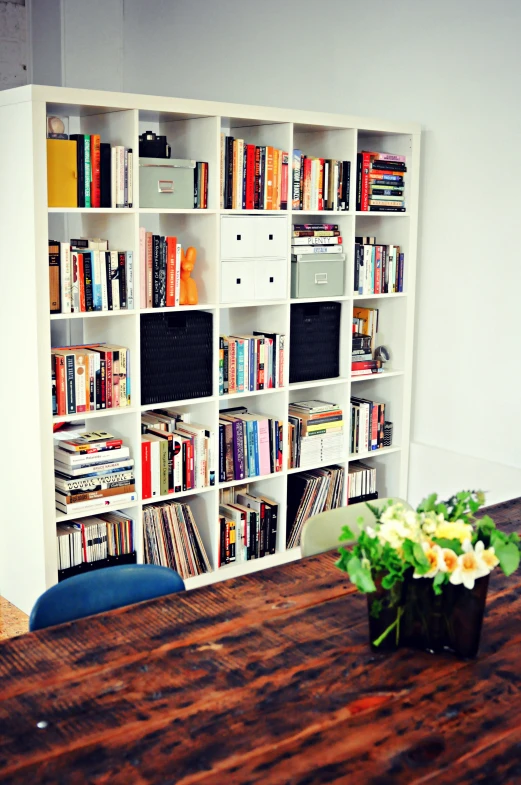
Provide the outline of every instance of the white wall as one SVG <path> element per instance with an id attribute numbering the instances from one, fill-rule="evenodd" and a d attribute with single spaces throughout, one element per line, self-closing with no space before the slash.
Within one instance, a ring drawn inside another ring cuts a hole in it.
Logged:
<path id="1" fill-rule="evenodd" d="M 516 344 L 521 331 L 521 270 L 519 240 L 521 110 L 519 98 L 521 4 L 516 0 L 439 0 L 435 3 L 412 0 L 282 0 L 95 0 L 65 0 L 65 81 L 68 85 L 282 106 L 414 120 L 424 126 L 418 285 L 416 362 L 413 412 L 410 498 L 415 501 L 423 491 L 442 483 L 449 491 L 472 483 L 472 477 L 491 477 L 487 487 L 493 499 L 521 493 L 521 418 L 518 405 L 521 376 Z M 101 6 L 102 27 L 91 5 Z"/>
<path id="2" fill-rule="evenodd" d="M 28 62 L 27 29 L 27 22 L 25 0 L 13 0 L 9 2 L 0 1 L 0 90 L 20 86 L 28 83 L 28 70 L 30 66 Z"/>

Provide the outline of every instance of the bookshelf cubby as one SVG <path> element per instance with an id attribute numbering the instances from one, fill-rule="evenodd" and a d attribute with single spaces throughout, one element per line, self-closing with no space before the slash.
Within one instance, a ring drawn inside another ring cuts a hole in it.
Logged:
<path id="1" fill-rule="evenodd" d="M 5 457 L 1 474 L 2 514 L 0 518 L 0 594 L 28 613 L 39 595 L 57 582 L 56 523 L 67 518 L 56 511 L 54 500 L 53 423 L 67 421 L 72 429 L 85 422 L 89 430 L 102 429 L 123 437 L 135 460 L 138 501 L 112 509 L 124 509 L 136 522 L 137 561 L 143 561 L 142 508 L 158 501 L 141 498 L 141 412 L 172 406 L 191 413 L 193 419 L 217 429 L 220 410 L 240 405 L 282 420 L 286 461 L 288 403 L 316 398 L 337 402 L 347 413 L 351 394 L 387 403 L 394 426 L 392 447 L 350 457 L 347 423 L 343 466 L 361 458 L 376 465 L 378 494 L 407 496 L 413 346 L 420 140 L 419 125 L 323 113 L 34 85 L 0 92 L 0 240 L 3 263 L 4 304 L 0 312 L 4 366 L 11 374 L 2 387 Z M 182 499 L 190 504 L 214 571 L 186 580 L 189 589 L 299 559 L 300 548 L 286 549 L 287 476 L 304 469 L 285 469 L 272 475 L 230 482 L 173 495 L 158 500 Z M 306 154 L 351 161 L 349 211 L 292 211 L 290 189 L 288 211 L 220 210 L 220 137 L 221 131 L 256 145 L 272 145 L 290 153 L 299 148 Z M 292 303 L 314 302 L 290 297 L 290 242 L 292 223 L 338 223 L 346 256 L 343 295 L 319 300 L 341 303 L 339 377 L 289 384 L 290 311 Z M 67 133 L 101 133 L 102 141 L 133 148 L 134 197 L 131 208 L 47 208 L 46 117 L 52 114 L 68 119 Z M 141 399 L 141 319 L 165 311 L 202 311 L 212 315 L 212 387 L 204 397 L 147 404 Z M 112 249 L 133 250 L 135 290 L 134 310 L 49 315 L 48 238 L 67 242 L 73 237 L 103 237 Z M 51 346 L 105 340 L 131 349 L 132 397 L 129 408 L 52 417 L 50 371 Z M 223 215 L 286 216 L 287 245 L 278 271 L 287 284 L 283 297 L 225 303 L 221 291 L 221 232 Z M 208 209 L 152 209 L 139 206 L 139 134 L 148 130 L 167 135 L 174 157 L 209 162 Z M 257 560 L 218 567 L 218 513 L 220 489 L 238 484 L 263 493 L 280 503 L 276 553 Z M 185 248 L 192 244 L 198 251 L 194 275 L 199 291 L 199 305 L 188 308 L 143 310 L 140 301 L 139 227 L 158 234 L 175 235 Z M 276 389 L 219 396 L 219 334 L 276 331 L 286 336 L 284 386 Z M 366 149 L 407 155 L 406 213 L 363 213 L 356 211 L 356 153 Z M 361 296 L 353 293 L 355 236 L 375 235 L 379 243 L 399 244 L 405 254 L 404 293 Z M 381 375 L 350 378 L 352 308 L 361 304 L 380 308 L 381 333 L 377 343 L 389 345 L 392 358 Z"/>

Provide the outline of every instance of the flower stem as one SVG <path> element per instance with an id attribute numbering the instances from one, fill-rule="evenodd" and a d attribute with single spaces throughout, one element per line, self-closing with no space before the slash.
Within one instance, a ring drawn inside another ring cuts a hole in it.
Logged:
<path id="1" fill-rule="evenodd" d="M 373 643 L 375 647 L 379 646 L 391 632 L 392 630 L 396 628 L 396 644 L 398 645 L 399 641 L 400 627 L 400 620 L 403 613 L 403 609 L 400 605 L 397 609 L 397 615 L 395 621 L 390 625 L 387 628 Z"/>

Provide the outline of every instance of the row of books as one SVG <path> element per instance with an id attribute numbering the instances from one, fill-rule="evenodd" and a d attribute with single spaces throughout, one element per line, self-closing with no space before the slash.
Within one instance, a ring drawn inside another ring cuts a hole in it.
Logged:
<path id="1" fill-rule="evenodd" d="M 223 489 L 220 493 L 219 518 L 219 546 L 218 565 L 222 566 L 229 563 L 243 562 L 276 553 L 278 514 L 279 507 L 278 503 L 264 496 L 250 493 L 248 486 L 228 489 Z"/>
<path id="2" fill-rule="evenodd" d="M 289 462 L 289 468 L 310 466 L 325 462 L 330 463 L 343 460 L 344 441 L 343 412 L 337 404 L 319 400 L 300 401 L 289 404 L 288 427 L 289 431 L 288 436 L 290 455 Z"/>
<path id="3" fill-rule="evenodd" d="M 205 547 L 189 504 L 173 503 L 167 503 L 159 505 L 149 505 L 143 508 L 144 562 L 172 568 L 184 579 L 213 571 Z"/>
<path id="4" fill-rule="evenodd" d="M 384 430 L 386 410 L 386 404 L 359 397 L 353 396 L 350 403 L 350 421 L 351 425 L 350 438 L 350 454 L 364 453 L 383 448 L 384 444 Z"/>
<path id="5" fill-rule="evenodd" d="M 221 335 L 219 345 L 219 395 L 230 394 L 247 391 L 253 391 L 283 387 L 284 380 L 285 336 L 280 334 L 264 333 L 260 331 L 253 331 L 252 335 Z"/>
<path id="6" fill-rule="evenodd" d="M 326 510 L 334 509 L 341 506 L 344 482 L 345 470 L 340 466 L 334 465 L 329 467 L 290 475 L 288 476 L 287 521 L 287 549 L 299 546 L 303 526 L 307 519 Z"/>
<path id="7" fill-rule="evenodd" d="M 195 161 L 194 178 L 194 208 L 199 209 L 207 209 L 208 205 L 208 163 L 206 162 Z"/>
<path id="8" fill-rule="evenodd" d="M 399 246 L 391 245 L 376 245 L 376 237 L 356 237 L 354 264 L 354 293 L 359 294 L 386 294 L 403 292 L 404 272 L 404 255 Z"/>
<path id="9" fill-rule="evenodd" d="M 132 553 L 136 551 L 134 521 L 123 513 L 104 513 L 97 516 L 86 517 L 80 520 L 57 524 L 57 549 L 58 569 L 63 570 L 78 566 L 84 563 L 91 563 L 104 560 L 111 556 L 119 556 Z"/>
<path id="10" fill-rule="evenodd" d="M 190 414 L 167 408 L 143 414 L 141 419 L 142 495 L 143 499 L 147 499 L 215 485 L 215 457 L 216 453 L 215 434 L 209 426 L 192 422 Z"/>
<path id="11" fill-rule="evenodd" d="M 52 349 L 51 358 L 52 398 L 53 416 L 79 413 L 98 410 L 128 407 L 131 403 L 130 352 L 127 348 L 108 344 L 87 344 L 67 347 L 56 347 Z"/>
<path id="12" fill-rule="evenodd" d="M 307 156 L 300 150 L 293 150 L 292 181 L 292 210 L 312 210 L 316 211 L 341 210 L 349 210 L 350 175 L 351 162 Z"/>
<path id="13" fill-rule="evenodd" d="M 181 264 L 181 246 L 176 237 L 155 235 L 141 226 L 140 231 L 140 291 L 142 308 L 173 307 L 179 306 L 180 298 Z"/>
<path id="14" fill-rule="evenodd" d="M 365 500 L 369 500 L 378 496 L 376 489 L 376 467 L 364 463 L 360 461 L 354 461 L 349 463 L 348 471 L 347 492 L 348 503 L 356 503 Z"/>
<path id="15" fill-rule="evenodd" d="M 71 134 L 68 139 L 64 133 L 65 138 L 47 138 L 48 207 L 113 208 L 133 207 L 133 149 L 119 145 L 112 146 L 108 143 L 102 143 L 100 134 Z"/>
<path id="16" fill-rule="evenodd" d="M 98 311 L 108 311 L 134 308 L 133 251 L 109 251 L 108 241 L 101 239 L 79 238 L 64 242 L 50 240 L 48 257 L 49 273 L 50 312 L 63 314 Z"/>
<path id="17" fill-rule="evenodd" d="M 283 421 L 260 414 L 248 413 L 246 406 L 231 409 L 221 410 L 219 414 L 219 482 L 225 482 L 266 475 L 281 471 L 283 467 Z"/>
<path id="18" fill-rule="evenodd" d="M 357 154 L 357 210 L 377 212 L 405 212 L 405 207 L 404 186 L 405 188 L 404 176 L 407 171 L 406 156 L 367 151 L 363 151 Z"/>
<path id="19" fill-rule="evenodd" d="M 122 439 L 107 432 L 98 431 L 83 433 L 68 439 L 66 433 L 55 434 L 54 458 L 55 478 L 55 494 L 56 508 L 63 513 L 75 513 L 106 505 L 124 504 L 136 500 L 134 463 L 130 456 L 129 447 L 125 446 Z"/>
<path id="20" fill-rule="evenodd" d="M 271 146 L 257 146 L 221 133 L 220 162 L 220 209 L 237 209 L 286 210 L 288 206 L 288 173 L 289 157 L 288 153 Z"/>

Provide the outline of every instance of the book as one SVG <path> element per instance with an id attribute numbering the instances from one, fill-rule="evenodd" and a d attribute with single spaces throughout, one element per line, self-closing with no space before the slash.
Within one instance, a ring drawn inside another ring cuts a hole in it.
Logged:
<path id="1" fill-rule="evenodd" d="M 47 195 L 48 207 L 78 207 L 77 165 L 77 143 L 73 140 L 67 140 L 48 138 L 46 142 L 47 150 Z"/>
<path id="2" fill-rule="evenodd" d="M 61 292 L 60 269 L 60 243 L 57 241 L 49 240 L 48 247 L 49 284 L 49 304 L 51 313 L 59 313 L 61 310 Z"/>
<path id="3" fill-rule="evenodd" d="M 404 175 L 407 171 L 406 156 L 370 151 L 363 151 L 357 154 L 357 200 L 356 209 L 362 211 L 405 211 L 403 190 L 404 182 Z M 384 185 L 391 183 L 399 185 L 400 193 L 384 193 L 380 190 L 375 190 L 375 183 Z"/>

